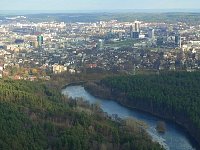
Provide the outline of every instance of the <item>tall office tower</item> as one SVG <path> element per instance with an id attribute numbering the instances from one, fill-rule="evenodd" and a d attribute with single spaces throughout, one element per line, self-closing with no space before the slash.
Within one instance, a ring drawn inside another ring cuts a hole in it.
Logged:
<path id="1" fill-rule="evenodd" d="M 150 39 L 154 39 L 155 35 L 154 37 L 154 29 L 150 28 L 148 31 L 148 36 Z"/>
<path id="2" fill-rule="evenodd" d="M 135 21 L 134 25 L 135 23 L 135 32 L 140 32 L 140 22 L 139 21 Z"/>
<path id="3" fill-rule="evenodd" d="M 130 29 L 130 38 L 133 38 L 133 26 L 131 24 Z"/>
<path id="4" fill-rule="evenodd" d="M 37 36 L 37 41 L 39 46 L 41 47 L 43 43 L 43 37 L 44 36 L 41 35 Z"/>
<path id="5" fill-rule="evenodd" d="M 181 34 L 180 37 L 179 48 L 183 47 L 182 46 Z"/>
<path id="6" fill-rule="evenodd" d="M 179 34 L 177 35 L 175 35 L 175 43 L 178 47 L 179 46 L 180 49 L 182 44 L 181 41 L 182 43 L 181 39 L 181 35 Z"/>

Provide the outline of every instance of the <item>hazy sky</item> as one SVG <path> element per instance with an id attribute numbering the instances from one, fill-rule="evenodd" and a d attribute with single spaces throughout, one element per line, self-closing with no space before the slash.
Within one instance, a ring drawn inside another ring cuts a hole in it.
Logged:
<path id="1" fill-rule="evenodd" d="M 182 9 L 200 9 L 200 0 L 0 0 L 1 11 L 2 10 L 67 10 L 106 10 L 125 9 L 177 9 L 175 8 Z"/>

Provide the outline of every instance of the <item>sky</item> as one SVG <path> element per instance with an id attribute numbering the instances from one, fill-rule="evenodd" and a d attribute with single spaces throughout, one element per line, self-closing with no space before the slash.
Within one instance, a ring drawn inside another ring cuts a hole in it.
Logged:
<path id="1" fill-rule="evenodd" d="M 128 10 L 141 9 L 200 9 L 200 0 L 0 0 L 1 11 L 6 10 L 22 10 L 20 11 L 27 10 L 50 10 L 48 11 L 57 10 L 67 11 L 74 10 L 125 10 L 130 9 Z"/>

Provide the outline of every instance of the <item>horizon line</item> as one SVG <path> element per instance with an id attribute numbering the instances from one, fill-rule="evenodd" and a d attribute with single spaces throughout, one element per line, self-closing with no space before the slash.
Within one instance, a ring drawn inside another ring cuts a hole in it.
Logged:
<path id="1" fill-rule="evenodd" d="M 188 13 L 200 13 L 200 9 L 194 8 L 170 8 L 162 9 L 156 8 L 154 9 L 102 9 L 84 10 L 50 10 L 0 10 L 0 14 L 9 15 L 14 15 L 16 12 L 16 16 L 18 12 L 19 13 L 20 13 L 25 15 L 32 14 L 49 13 L 127 13 L 125 12 L 130 13 L 168 13 L 166 12 L 173 13 L 183 12 Z"/>

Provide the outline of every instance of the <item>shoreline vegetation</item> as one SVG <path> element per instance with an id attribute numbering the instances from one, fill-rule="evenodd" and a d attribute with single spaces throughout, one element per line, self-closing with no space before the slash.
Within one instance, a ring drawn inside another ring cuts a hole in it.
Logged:
<path id="1" fill-rule="evenodd" d="M 87 82 L 84 86 L 87 91 L 91 94 L 97 97 L 107 99 L 115 100 L 119 103 L 127 107 L 140 110 L 170 121 L 172 121 L 176 123 L 185 129 L 197 142 L 199 147 L 200 143 L 200 127 L 197 121 L 194 120 L 194 116 L 196 116 L 196 120 L 200 119 L 199 118 L 198 112 L 192 112 L 189 115 L 189 110 L 184 110 L 192 105 L 191 112 L 194 108 L 194 110 L 198 111 L 197 107 L 200 102 L 198 98 L 190 97 L 193 95 L 197 96 L 198 92 L 198 80 L 197 78 L 200 78 L 200 72 L 193 73 L 179 72 L 180 73 L 171 72 L 164 75 L 165 81 L 162 78 L 163 74 L 159 75 L 154 75 L 126 76 L 122 76 L 108 77 L 103 79 L 98 82 Z M 184 99 L 182 98 L 183 101 L 171 101 L 169 100 L 175 97 L 170 98 L 171 95 L 168 90 L 171 88 L 172 95 L 174 91 L 180 92 L 175 96 L 181 96 L 177 99 L 181 100 L 182 93 L 187 91 L 188 88 L 193 88 L 192 83 L 197 82 L 194 85 L 195 91 L 189 91 L 192 93 L 185 93 L 191 95 Z M 167 96 L 169 101 L 162 102 L 157 101 L 155 100 L 159 97 L 155 94 L 158 94 L 158 89 L 153 88 L 150 90 L 151 86 L 161 88 L 163 92 L 166 92 L 164 96 Z M 138 95 L 129 95 L 136 91 L 145 91 L 141 94 L 140 92 Z M 176 104 L 181 105 L 182 102 L 185 107 L 181 108 L 176 108 Z M 148 97 L 151 95 L 149 95 L 144 92 L 151 93 L 154 99 Z M 142 86 L 137 85 L 132 83 L 135 82 L 138 81 Z M 124 90 L 123 89 L 127 88 L 128 84 L 130 85 L 130 92 L 128 89 Z M 163 88 L 159 87 L 159 84 L 163 84 Z M 187 98 L 190 98 L 191 102 L 188 103 Z M 183 89 L 183 91 L 179 90 L 181 86 Z M 146 82 L 150 86 L 146 86 Z M 174 87 L 170 87 L 174 85 L 177 85 Z M 196 102 L 196 105 L 192 104 Z M 167 84 L 170 82 L 171 85 Z"/>

